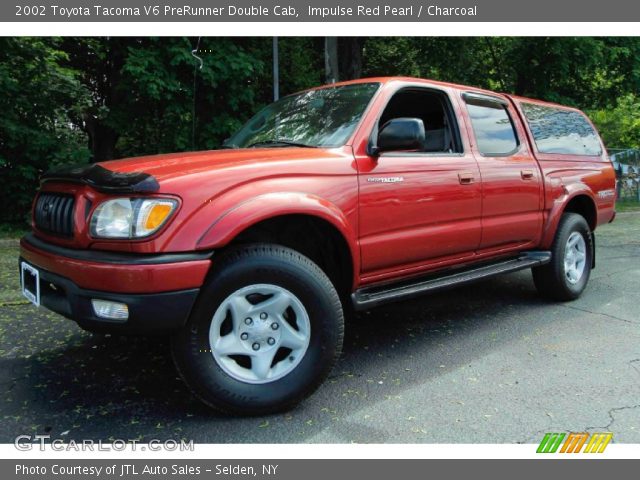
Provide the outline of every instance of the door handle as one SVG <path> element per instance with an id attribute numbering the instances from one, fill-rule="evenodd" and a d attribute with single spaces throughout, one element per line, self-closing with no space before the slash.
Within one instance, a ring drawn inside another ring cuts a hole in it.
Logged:
<path id="1" fill-rule="evenodd" d="M 458 172 L 459 183 L 463 185 L 470 184 L 474 183 L 474 177 L 472 173 L 470 172 L 460 172 L 459 174 Z"/>
<path id="2" fill-rule="evenodd" d="M 533 170 L 521 170 L 521 178 L 524 180 L 532 179 L 534 177 L 534 173 Z"/>

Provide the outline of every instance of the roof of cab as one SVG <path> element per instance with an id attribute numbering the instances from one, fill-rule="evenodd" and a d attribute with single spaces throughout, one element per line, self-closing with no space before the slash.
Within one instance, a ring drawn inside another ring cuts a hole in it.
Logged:
<path id="1" fill-rule="evenodd" d="M 418 83 L 422 83 L 426 85 L 436 85 L 451 88 L 462 91 L 468 91 L 490 95 L 501 95 L 510 98 L 515 101 L 533 103 L 543 105 L 551 106 L 568 110 L 580 110 L 573 107 L 537 99 L 520 96 L 502 92 L 493 91 L 477 87 L 428 79 L 413 77 L 393 76 L 391 77 L 373 77 L 344 81 L 316 87 L 311 89 L 312 90 L 329 87 L 363 83 L 377 83 L 386 84 L 395 82 L 410 83 L 414 84 Z"/>

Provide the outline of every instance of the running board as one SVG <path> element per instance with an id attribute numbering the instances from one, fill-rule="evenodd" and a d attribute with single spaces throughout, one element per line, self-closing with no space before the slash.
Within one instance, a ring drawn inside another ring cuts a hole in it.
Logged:
<path id="1" fill-rule="evenodd" d="M 409 281 L 381 286 L 367 287 L 358 290 L 352 294 L 352 300 L 355 310 L 363 310 L 375 307 L 382 304 L 415 297 L 425 293 L 453 287 L 469 283 L 505 273 L 509 273 L 528 268 L 547 264 L 551 259 L 551 251 L 532 251 L 524 252 L 517 257 L 499 261 L 494 263 L 472 266 L 463 270 L 458 270 L 453 273 L 449 270 L 443 273 L 431 275 L 427 278 L 420 278 Z"/>

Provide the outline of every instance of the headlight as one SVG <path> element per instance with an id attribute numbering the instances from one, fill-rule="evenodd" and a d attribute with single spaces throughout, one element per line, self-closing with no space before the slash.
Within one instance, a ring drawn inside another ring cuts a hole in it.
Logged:
<path id="1" fill-rule="evenodd" d="M 91 236 L 101 238 L 142 238 L 150 235 L 157 231 L 169 218 L 177 206 L 177 201 L 172 199 L 165 199 L 120 198 L 106 201 L 99 205 L 93 214 L 91 220 Z"/>

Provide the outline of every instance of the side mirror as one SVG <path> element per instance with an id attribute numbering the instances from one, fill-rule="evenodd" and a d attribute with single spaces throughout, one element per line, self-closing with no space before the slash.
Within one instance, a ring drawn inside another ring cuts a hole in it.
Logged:
<path id="1" fill-rule="evenodd" d="M 424 147 L 426 139 L 424 125 L 422 120 L 417 118 L 394 118 L 385 123 L 381 128 L 378 134 L 377 143 L 372 153 L 377 154 L 387 151 L 422 150 Z"/>

